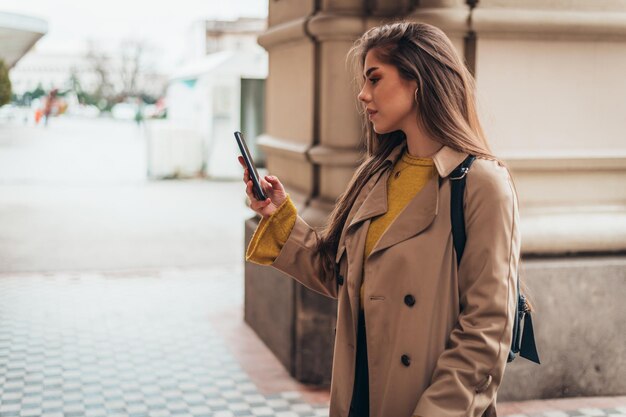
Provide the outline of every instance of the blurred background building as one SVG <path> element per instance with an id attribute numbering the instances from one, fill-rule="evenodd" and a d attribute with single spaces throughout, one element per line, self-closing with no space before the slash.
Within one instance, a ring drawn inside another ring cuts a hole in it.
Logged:
<path id="1" fill-rule="evenodd" d="M 33 46 L 41 37 L 45 35 L 48 29 L 48 25 L 46 21 L 42 19 L 30 16 L 13 13 L 4 12 L 0 12 L 0 57 L 8 68 L 12 68 Z"/>
<path id="2" fill-rule="evenodd" d="M 237 178 L 241 176 L 240 167 L 232 164 L 232 156 L 239 152 L 232 132 L 240 130 L 248 140 L 256 161 L 262 165 L 264 161 L 263 156 L 257 152 L 256 139 L 263 131 L 265 79 L 267 75 L 267 52 L 257 44 L 256 39 L 266 28 L 266 19 L 252 18 L 241 18 L 235 21 L 203 20 L 192 25 L 188 45 L 195 46 L 187 52 L 188 59 L 170 75 L 166 96 L 168 107 L 168 119 L 161 121 L 153 121 L 148 124 L 149 154 L 149 174 L 154 177 L 206 175 L 211 178 Z"/>
<path id="3" fill-rule="evenodd" d="M 257 42 L 257 38 L 267 27 L 267 19 L 245 17 L 240 17 L 234 21 L 216 20 L 199 20 L 192 24 L 189 31 L 187 46 L 187 57 L 191 60 L 195 58 L 200 58 L 213 53 L 228 50 L 232 50 L 258 52 L 260 47 Z"/>
<path id="4" fill-rule="evenodd" d="M 520 359 L 509 365 L 498 398 L 504 400 L 622 394 L 626 393 L 626 328 L 624 323 L 626 288 L 626 107 L 626 0 L 479 0 L 373 0 L 285 1 L 270 1 L 268 27 L 258 41 L 269 52 L 266 127 L 259 143 L 266 156 L 268 170 L 282 179 L 303 218 L 314 227 L 323 225 L 338 196 L 343 192 L 359 161 L 362 138 L 361 123 L 350 74 L 345 69 L 345 56 L 353 41 L 370 27 L 401 18 L 437 25 L 449 35 L 476 78 L 482 122 L 495 154 L 504 159 L 512 171 L 520 198 L 523 244 L 522 278 L 528 283 L 536 307 L 535 320 L 541 367 Z M 313 293 L 268 267 L 246 264 L 245 319 L 298 380 L 324 384 L 330 381 L 336 302 Z M 251 218 L 246 224 L 246 246 L 258 221 Z"/>
<path id="5" fill-rule="evenodd" d="M 243 132 L 259 165 L 263 167 L 264 157 L 256 145 L 256 138 L 264 129 L 264 92 L 267 73 L 267 53 L 257 42 L 257 38 L 266 28 L 266 18 L 240 17 L 233 20 L 201 19 L 189 25 L 184 42 L 182 59 L 165 70 L 156 64 L 159 49 L 147 39 L 131 37 L 115 42 L 105 37 L 93 39 L 80 38 L 39 48 L 33 46 L 36 40 L 44 36 L 46 24 L 42 20 L 5 12 L 0 17 L 4 39 L 1 52 L 10 69 L 12 104 L 3 109 L 4 118 L 23 120 L 29 123 L 38 123 L 42 119 L 47 122 L 46 111 L 53 117 L 63 114 L 91 117 L 104 116 L 133 121 L 146 127 L 142 131 L 147 143 L 147 173 L 150 178 L 166 178 L 203 177 L 231 179 L 240 177 L 239 167 L 228 158 L 238 152 L 232 132 L 239 130 Z"/>

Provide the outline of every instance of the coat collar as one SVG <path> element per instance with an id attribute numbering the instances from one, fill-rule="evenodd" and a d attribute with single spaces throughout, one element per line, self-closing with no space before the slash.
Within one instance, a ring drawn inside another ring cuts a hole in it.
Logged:
<path id="1" fill-rule="evenodd" d="M 385 213 L 388 209 L 387 200 L 387 179 L 393 167 L 404 152 L 407 146 L 406 141 L 396 146 L 385 160 L 386 166 L 382 169 L 382 173 L 375 173 L 370 180 L 367 188 L 367 196 L 358 209 L 355 215 L 350 222 L 349 227 L 366 219 Z M 445 178 L 467 157 L 466 153 L 456 151 L 445 145 L 432 157 L 440 178 Z M 427 200 L 421 204 L 431 204 Z M 438 185 L 440 181 L 433 181 Z M 437 191 L 434 187 L 432 191 Z M 410 204 L 417 199 L 413 199 Z"/>
<path id="2" fill-rule="evenodd" d="M 466 153 L 456 151 L 445 145 L 432 157 L 439 176 L 433 177 L 424 187 L 406 206 L 381 237 L 370 254 L 416 235 L 426 228 L 431 224 L 438 212 L 440 178 L 446 177 L 467 157 Z M 388 209 L 387 196 L 387 181 L 392 168 L 401 156 L 406 148 L 406 141 L 394 148 L 385 161 L 385 167 L 374 174 L 370 179 L 355 202 L 358 207 L 354 216 L 347 219 L 349 223 L 340 239 L 336 261 L 338 262 L 343 252 L 345 234 L 350 232 L 358 224 L 376 216 L 386 213 Z"/>
<path id="3" fill-rule="evenodd" d="M 467 153 L 457 151 L 443 144 L 442 148 L 435 153 L 432 158 L 440 177 L 443 178 L 447 177 L 468 155 Z M 385 160 L 390 162 L 393 167 L 404 152 L 407 146 L 406 140 L 395 147 L 390 154 Z"/>

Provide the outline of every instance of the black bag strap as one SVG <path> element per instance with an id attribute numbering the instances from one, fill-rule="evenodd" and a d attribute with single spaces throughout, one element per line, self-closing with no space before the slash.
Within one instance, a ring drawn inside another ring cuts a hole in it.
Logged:
<path id="1" fill-rule="evenodd" d="M 466 176 L 476 157 L 470 154 L 460 165 L 453 170 L 449 177 L 451 185 L 451 208 L 450 206 L 453 241 L 456 253 L 457 261 L 457 268 L 460 264 L 466 241 L 466 236 L 463 201 L 466 181 Z M 511 362 L 519 352 L 520 356 L 536 363 L 540 364 L 535 342 L 531 314 L 527 309 L 525 297 L 520 293 L 519 282 L 519 277 L 517 277 L 517 284 L 518 302 L 516 306 L 516 310 L 511 348 L 507 362 Z M 520 334 L 522 320 L 523 322 L 523 334 Z"/>
<path id="2" fill-rule="evenodd" d="M 476 156 L 470 155 L 450 174 L 449 178 L 451 181 L 451 216 L 453 240 L 457 258 L 457 265 L 459 265 L 465 247 L 466 239 L 463 202 L 464 193 L 466 181 L 466 176 Z"/>

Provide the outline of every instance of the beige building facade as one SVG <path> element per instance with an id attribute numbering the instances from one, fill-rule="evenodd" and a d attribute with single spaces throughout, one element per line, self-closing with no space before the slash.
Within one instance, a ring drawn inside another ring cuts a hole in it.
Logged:
<path id="1" fill-rule="evenodd" d="M 370 27 L 393 20 L 405 19 L 433 24 L 445 30 L 476 77 L 481 119 L 495 154 L 505 160 L 513 173 L 520 199 L 524 262 L 523 277 L 530 287 L 537 310 L 534 316 L 542 366 L 519 359 L 509 365 L 498 398 L 508 400 L 626 393 L 626 322 L 626 287 L 626 31 L 626 0 L 484 0 L 468 2 L 461 0 L 392 1 L 388 0 L 270 0 L 268 29 L 258 40 L 270 55 L 266 97 L 266 129 L 259 142 L 265 152 L 269 171 L 281 178 L 303 218 L 313 226 L 321 226 L 353 174 L 363 148 L 361 122 L 352 81 L 344 60 L 354 40 Z M 301 381 L 323 384 L 330 382 L 335 302 L 312 293 L 273 269 L 246 264 L 245 318 L 293 375 Z M 258 221 L 251 218 L 246 224 L 246 245 Z M 534 381 L 521 386 L 515 380 Z"/>

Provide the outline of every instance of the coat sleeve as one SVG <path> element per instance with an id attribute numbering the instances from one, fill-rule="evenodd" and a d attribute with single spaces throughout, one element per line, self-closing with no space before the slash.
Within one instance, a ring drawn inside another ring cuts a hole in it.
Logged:
<path id="1" fill-rule="evenodd" d="M 446 347 L 438 359 L 429 385 L 419 400 L 413 415 L 424 417 L 479 417 L 495 399 L 497 389 L 502 380 L 511 343 L 517 293 L 516 282 L 520 251 L 519 217 L 516 195 L 507 169 L 496 162 L 477 159 L 468 173 L 464 201 L 467 241 L 458 271 L 460 306 L 460 313 L 456 324 L 449 336 Z"/>
<path id="2" fill-rule="evenodd" d="M 319 237 L 316 231 L 307 224 L 297 213 L 294 206 L 289 197 L 287 201 L 265 223 L 262 219 L 247 249 L 246 260 L 265 265 L 270 265 L 292 277 L 308 288 L 321 294 L 333 298 L 337 298 L 337 289 L 335 277 L 326 275 L 322 266 L 322 259 L 316 248 Z"/>

